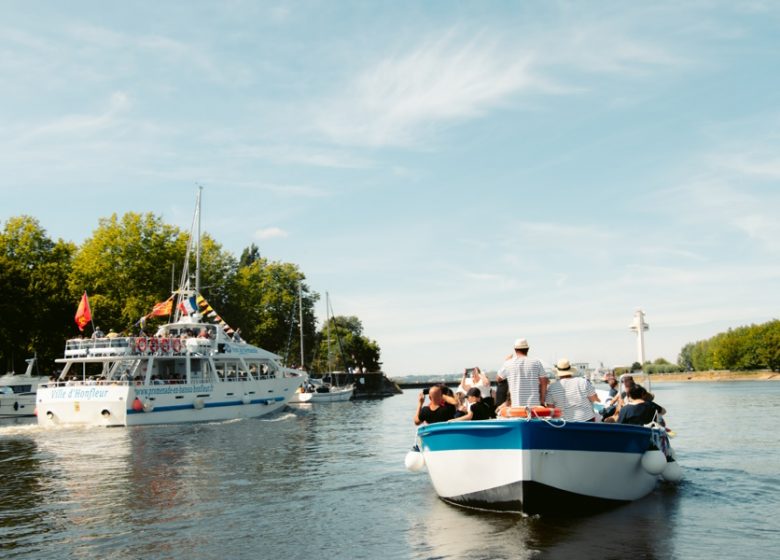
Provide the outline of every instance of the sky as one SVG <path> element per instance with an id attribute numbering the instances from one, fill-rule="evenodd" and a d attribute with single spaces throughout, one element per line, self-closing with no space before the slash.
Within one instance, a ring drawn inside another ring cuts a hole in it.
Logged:
<path id="1" fill-rule="evenodd" d="M 780 3 L 768 1 L 580 2 L 533 1 L 321 2 L 35 2 L 3 0 L 0 10 L 0 225 L 12 216 L 33 215 L 52 238 L 80 243 L 90 237 L 100 218 L 132 212 L 152 212 L 187 231 L 198 185 L 203 185 L 203 229 L 235 255 L 254 242 L 268 259 L 297 263 L 321 298 L 317 316 L 325 318 L 324 293 L 329 292 L 335 314 L 359 316 L 366 335 L 379 343 L 386 373 L 396 375 L 453 373 L 467 367 L 498 368 L 518 337 L 528 338 L 532 354 L 550 365 L 562 357 L 611 367 L 636 361 L 636 336 L 627 329 L 639 307 L 647 314 L 646 357 L 675 361 L 682 346 L 733 327 L 779 318 L 780 300 Z"/>

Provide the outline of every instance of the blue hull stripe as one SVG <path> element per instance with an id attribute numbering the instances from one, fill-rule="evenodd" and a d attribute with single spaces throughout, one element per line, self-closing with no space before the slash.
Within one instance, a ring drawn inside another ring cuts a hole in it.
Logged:
<path id="1" fill-rule="evenodd" d="M 424 449 L 431 451 L 474 450 L 506 449 L 515 450 L 569 450 L 599 452 L 642 453 L 648 449 L 652 441 L 652 430 L 640 426 L 613 424 L 577 422 L 569 422 L 564 425 L 560 422 L 551 422 L 553 426 L 544 421 L 537 420 L 529 421 L 522 420 L 516 421 L 489 420 L 485 421 L 444 423 L 422 426 L 418 431 Z"/>
<path id="2" fill-rule="evenodd" d="M 151 412 L 139 411 L 128 409 L 126 414 L 148 414 L 158 412 L 163 412 L 183 410 L 189 410 L 194 408 L 193 404 L 173 405 L 155 407 Z M 235 406 L 244 405 L 243 401 L 226 401 L 222 402 L 204 403 L 204 408 L 212 408 L 230 406 Z M 280 397 L 257 399 L 251 400 L 249 404 L 271 404 L 277 402 L 284 401 L 284 397 Z"/>

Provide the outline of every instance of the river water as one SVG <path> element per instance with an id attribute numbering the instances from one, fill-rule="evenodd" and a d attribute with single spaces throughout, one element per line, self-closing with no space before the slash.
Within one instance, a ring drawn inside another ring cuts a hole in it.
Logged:
<path id="1" fill-rule="evenodd" d="M 426 473 L 408 473 L 402 463 L 412 441 L 415 391 L 381 401 L 360 401 L 286 410 L 272 418 L 206 424 L 105 429 L 99 428 L 41 430 L 29 420 L 0 422 L 0 558 L 232 559 L 245 558 L 564 558 L 593 559 L 626 558 L 760 558 L 773 556 L 780 539 L 780 388 L 776 381 L 655 385 L 656 401 L 668 408 L 667 422 L 678 434 L 672 441 L 686 477 L 679 486 L 661 485 L 645 499 L 591 517 L 551 519 L 467 511 L 438 501 Z"/>

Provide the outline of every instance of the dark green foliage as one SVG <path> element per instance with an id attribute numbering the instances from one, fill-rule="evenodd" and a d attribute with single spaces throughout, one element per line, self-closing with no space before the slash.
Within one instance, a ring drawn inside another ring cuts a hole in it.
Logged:
<path id="1" fill-rule="evenodd" d="M 780 370 L 780 320 L 776 319 L 763 324 L 738 327 L 716 335 L 709 339 L 687 344 L 682 349 L 678 358 L 678 364 L 686 370 L 748 370 L 763 369 Z"/>

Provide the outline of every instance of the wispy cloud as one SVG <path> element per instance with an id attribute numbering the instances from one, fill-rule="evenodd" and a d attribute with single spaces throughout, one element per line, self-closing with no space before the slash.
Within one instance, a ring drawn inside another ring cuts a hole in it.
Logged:
<path id="1" fill-rule="evenodd" d="M 284 238 L 288 237 L 288 232 L 278 227 L 270 227 L 258 230 L 254 234 L 256 240 L 266 240 L 276 238 Z"/>
<path id="2" fill-rule="evenodd" d="M 343 150 L 337 150 L 326 148 L 311 148 L 303 146 L 283 145 L 266 145 L 262 146 L 240 146 L 234 150 L 236 157 L 261 159 L 281 165 L 305 165 L 317 167 L 348 169 L 363 169 L 372 167 L 373 163 L 366 159 L 355 155 Z"/>
<path id="3" fill-rule="evenodd" d="M 317 124 L 324 134 L 339 143 L 377 146 L 414 144 L 426 127 L 438 123 L 455 121 L 476 116 L 506 101 L 509 96 L 519 91 L 554 89 L 554 86 L 532 72 L 533 52 L 508 50 L 499 43 L 481 34 L 466 40 L 454 32 L 448 32 L 443 35 L 429 40 L 404 53 L 387 56 L 362 72 L 319 113 Z"/>

